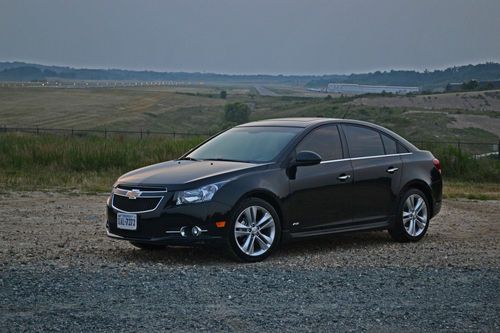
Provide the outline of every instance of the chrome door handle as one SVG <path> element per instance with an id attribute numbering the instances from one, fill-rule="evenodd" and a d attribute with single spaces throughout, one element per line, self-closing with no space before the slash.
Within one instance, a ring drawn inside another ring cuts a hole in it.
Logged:
<path id="1" fill-rule="evenodd" d="M 391 174 L 397 171 L 398 171 L 399 168 L 395 167 L 391 167 L 387 169 L 386 172 L 391 173 Z"/>
<path id="2" fill-rule="evenodd" d="M 345 174 L 344 175 L 338 176 L 337 179 L 343 181 L 348 179 L 351 178 L 351 175 Z"/>

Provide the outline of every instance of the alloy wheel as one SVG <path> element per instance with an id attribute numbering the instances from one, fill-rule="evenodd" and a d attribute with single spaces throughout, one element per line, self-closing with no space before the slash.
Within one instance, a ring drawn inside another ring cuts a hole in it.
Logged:
<path id="1" fill-rule="evenodd" d="M 419 236 L 425 229 L 428 222 L 428 218 L 427 205 L 424 199 L 420 195 L 416 194 L 411 194 L 406 200 L 403 207 L 402 218 L 404 227 L 409 236 L 415 237 Z"/>
<path id="2" fill-rule="evenodd" d="M 242 211 L 237 218 L 234 229 L 234 235 L 236 243 L 241 251 L 247 255 L 255 257 L 265 253 L 272 247 L 276 233 L 276 225 L 271 213 L 263 207 L 259 206 L 249 206 Z"/>

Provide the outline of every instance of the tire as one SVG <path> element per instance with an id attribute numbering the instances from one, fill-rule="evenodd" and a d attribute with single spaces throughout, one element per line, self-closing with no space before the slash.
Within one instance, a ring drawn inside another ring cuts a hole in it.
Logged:
<path id="1" fill-rule="evenodd" d="M 410 189 L 404 193 L 399 204 L 397 214 L 395 218 L 394 224 L 389 230 L 391 237 L 398 242 L 416 242 L 423 238 L 426 233 L 429 226 L 430 218 L 430 207 L 429 202 L 425 194 L 421 191 L 417 189 Z"/>
<path id="2" fill-rule="evenodd" d="M 137 242 L 131 241 L 130 243 L 134 246 L 142 250 L 147 250 L 152 251 L 165 249 L 166 246 L 165 245 L 161 245 L 144 243 Z"/>
<path id="3" fill-rule="evenodd" d="M 261 261 L 268 257 L 277 246 L 281 236 L 281 225 L 278 215 L 272 205 L 262 199 L 256 198 L 247 198 L 236 205 L 232 212 L 229 227 L 227 231 L 226 238 L 228 251 L 233 257 L 239 261 L 248 262 L 256 262 Z"/>

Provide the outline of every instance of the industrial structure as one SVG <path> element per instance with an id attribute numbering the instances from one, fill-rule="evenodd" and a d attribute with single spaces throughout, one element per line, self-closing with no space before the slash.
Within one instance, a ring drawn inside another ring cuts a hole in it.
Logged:
<path id="1" fill-rule="evenodd" d="M 376 94 L 385 93 L 403 94 L 412 93 L 419 93 L 419 87 L 399 86 L 368 85 L 353 84 L 341 83 L 329 83 L 327 88 L 327 92 L 330 93 L 358 94 L 365 94 L 372 93 Z"/>

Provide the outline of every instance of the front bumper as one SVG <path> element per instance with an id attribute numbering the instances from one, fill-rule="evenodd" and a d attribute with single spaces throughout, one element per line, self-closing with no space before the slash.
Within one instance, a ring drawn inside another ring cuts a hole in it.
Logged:
<path id="1" fill-rule="evenodd" d="M 163 245 L 218 244 L 223 244 L 226 234 L 227 222 L 225 228 L 218 228 L 215 222 L 222 221 L 228 221 L 227 218 L 231 209 L 228 205 L 213 201 L 209 202 L 178 206 L 167 204 L 159 207 L 153 211 L 145 213 L 137 213 L 137 230 L 128 230 L 118 229 L 116 224 L 118 210 L 111 205 L 108 200 L 106 228 L 108 237 L 116 239 L 124 240 L 142 243 Z M 197 237 L 191 233 L 191 229 L 196 226 L 203 230 Z M 187 231 L 181 234 L 181 230 Z"/>

